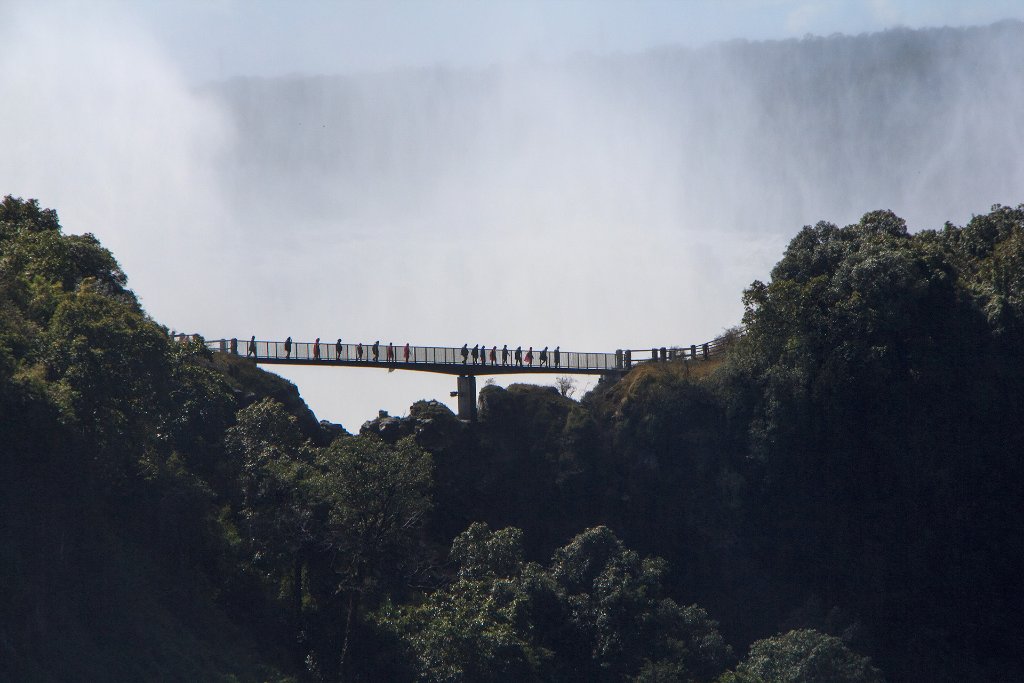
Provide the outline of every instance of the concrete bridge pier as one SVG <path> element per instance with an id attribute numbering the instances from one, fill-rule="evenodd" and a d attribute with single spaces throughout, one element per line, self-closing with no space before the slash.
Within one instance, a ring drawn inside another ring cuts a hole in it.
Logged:
<path id="1" fill-rule="evenodd" d="M 459 419 L 475 422 L 477 418 L 477 400 L 476 379 L 475 375 L 460 375 L 457 381 L 458 415 Z"/>

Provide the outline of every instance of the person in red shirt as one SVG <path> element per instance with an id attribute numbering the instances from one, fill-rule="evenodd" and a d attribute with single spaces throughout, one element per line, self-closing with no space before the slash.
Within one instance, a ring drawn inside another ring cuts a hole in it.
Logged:
<path id="1" fill-rule="evenodd" d="M 409 363 L 410 357 L 410 346 L 408 342 L 404 346 L 403 354 L 405 363 Z"/>

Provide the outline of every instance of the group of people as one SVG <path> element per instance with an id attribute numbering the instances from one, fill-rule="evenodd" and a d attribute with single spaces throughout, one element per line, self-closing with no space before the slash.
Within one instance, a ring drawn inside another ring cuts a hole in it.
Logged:
<path id="1" fill-rule="evenodd" d="M 476 345 L 471 349 L 465 343 L 461 350 L 462 364 L 469 364 L 470 356 L 473 364 L 485 364 L 497 365 L 499 352 L 496 346 L 492 346 L 489 351 L 485 345 Z M 501 365 L 505 366 L 509 364 L 511 356 L 512 365 L 533 367 L 534 353 L 531 345 L 524 355 L 521 345 L 511 352 L 506 344 L 500 351 Z M 556 347 L 550 354 L 546 345 L 538 354 L 539 367 L 551 367 L 553 361 L 554 367 L 560 367 L 561 356 L 560 347 Z"/>
<path id="2" fill-rule="evenodd" d="M 524 354 L 521 345 L 511 352 L 506 344 L 499 351 L 496 345 L 489 349 L 484 345 L 476 345 L 470 349 L 466 343 L 461 349 L 462 364 L 468 364 L 471 357 L 472 364 L 497 365 L 500 357 L 501 365 L 506 366 L 510 364 L 523 367 L 534 367 L 534 351 L 531 345 Z M 379 339 L 369 346 L 369 354 L 360 341 L 355 346 L 355 361 L 363 361 L 365 356 L 367 361 L 380 362 L 381 346 Z M 560 367 L 561 357 L 560 346 L 549 352 L 547 345 L 538 354 L 538 367 Z M 258 358 L 257 343 L 254 334 L 247 344 L 247 357 Z M 389 342 L 385 348 L 385 362 L 396 362 L 396 350 L 394 344 Z M 340 337 L 335 343 L 335 359 L 340 360 L 346 357 L 346 349 Z M 291 359 L 294 344 L 290 336 L 282 343 L 286 359 Z M 321 342 L 318 336 L 312 346 L 312 360 L 321 360 Z M 413 359 L 412 350 L 408 342 L 401 350 L 403 362 L 408 363 Z M 237 353 L 237 340 L 233 339 L 231 349 L 232 353 Z"/>
<path id="3" fill-rule="evenodd" d="M 370 355 L 366 357 L 366 350 L 361 342 L 355 345 L 355 360 L 361 361 L 365 357 L 379 363 L 381 346 L 379 340 L 370 345 Z M 322 344 L 318 336 L 312 345 L 312 360 L 322 360 L 322 353 L 321 349 L 329 344 Z M 335 355 L 334 360 L 346 359 L 346 350 L 341 338 L 338 338 L 335 343 Z M 286 359 L 291 359 L 294 343 L 290 336 L 282 343 Z M 258 357 L 257 344 L 254 334 L 248 343 L 247 356 Z M 394 362 L 396 358 L 395 346 L 390 342 L 385 349 L 387 362 Z M 407 342 L 402 350 L 403 360 L 407 363 L 411 361 L 411 345 Z"/>

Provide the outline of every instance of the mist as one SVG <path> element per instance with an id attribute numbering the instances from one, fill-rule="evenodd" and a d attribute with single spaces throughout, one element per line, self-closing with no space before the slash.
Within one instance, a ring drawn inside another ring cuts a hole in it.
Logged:
<path id="1" fill-rule="evenodd" d="M 994 205 L 1024 202 L 1024 23 L 1006 22 L 982 28 L 910 30 L 765 42 L 732 41 L 695 49 L 678 47 L 468 67 L 389 68 L 384 71 L 189 82 L 173 59 L 132 22 L 74 22 L 23 12 L 0 35 L 8 46 L 0 57 L 1 145 L 0 192 L 35 198 L 59 211 L 66 232 L 93 232 L 117 255 L 149 313 L 166 326 L 215 338 L 313 339 L 432 345 L 515 345 L 594 351 L 701 343 L 740 322 L 742 290 L 754 279 L 764 279 L 800 226 L 823 220 L 845 225 L 873 209 L 890 208 L 919 230 L 962 222 Z M 318 416 L 354 429 L 382 408 L 399 415 L 421 397 L 449 401 L 453 378 L 369 369 L 298 368 L 274 370 L 293 380 Z"/>

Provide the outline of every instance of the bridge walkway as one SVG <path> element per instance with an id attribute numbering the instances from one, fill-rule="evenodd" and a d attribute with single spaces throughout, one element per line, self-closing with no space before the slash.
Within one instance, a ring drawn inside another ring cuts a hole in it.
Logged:
<path id="1" fill-rule="evenodd" d="M 532 350 L 532 363 L 527 357 L 528 349 L 521 350 L 521 360 L 516 360 L 516 350 L 487 349 L 474 360 L 471 348 L 464 359 L 461 347 L 410 346 L 407 355 L 404 346 L 379 345 L 375 351 L 373 344 L 358 344 L 330 342 L 292 342 L 289 351 L 284 341 L 221 339 L 206 342 L 211 350 L 251 357 L 260 364 L 313 365 L 364 367 L 418 371 L 464 376 L 512 374 L 605 374 L 626 371 L 638 363 L 663 360 L 706 358 L 717 351 L 717 344 L 713 342 L 684 348 L 659 348 L 605 352 L 547 351 L 546 363 L 541 361 L 541 350 Z M 492 350 L 496 358 L 490 360 Z"/>
<path id="2" fill-rule="evenodd" d="M 528 350 L 521 350 L 521 358 L 517 359 L 515 349 L 494 349 L 494 360 L 490 359 L 492 349 L 487 349 L 474 360 L 471 348 L 464 357 L 462 347 L 421 346 L 396 346 L 331 342 L 294 342 L 232 338 L 208 341 L 206 346 L 212 350 L 251 358 L 258 364 L 299 365 L 329 367 L 362 367 L 439 373 L 458 376 L 458 391 L 452 393 L 459 398 L 459 417 L 469 420 L 476 419 L 476 376 L 483 375 L 523 374 L 573 374 L 602 375 L 622 373 L 639 364 L 659 361 L 707 359 L 721 352 L 727 343 L 724 338 L 686 347 L 617 350 L 613 352 L 584 352 L 548 350 L 546 360 L 541 362 L 541 350 L 532 350 L 532 362 L 528 357 Z"/>

